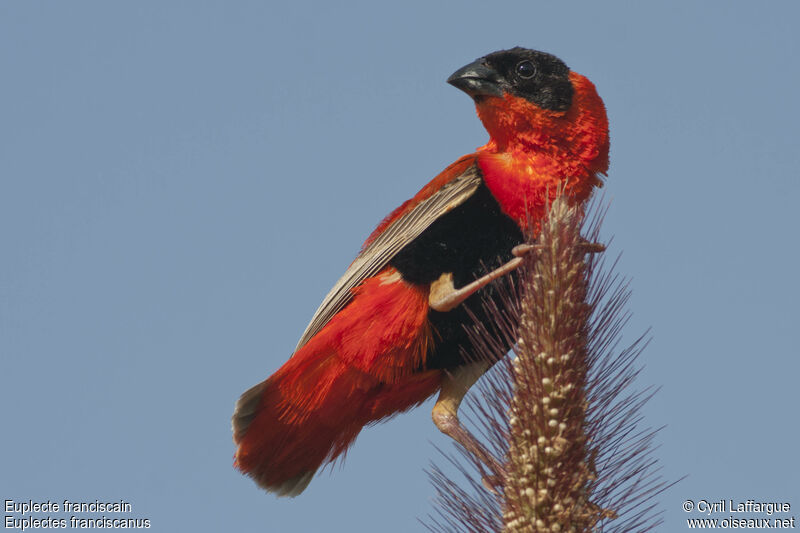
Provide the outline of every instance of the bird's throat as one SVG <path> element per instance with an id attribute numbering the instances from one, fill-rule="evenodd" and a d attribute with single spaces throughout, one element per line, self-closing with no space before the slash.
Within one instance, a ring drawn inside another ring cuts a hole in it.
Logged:
<path id="1" fill-rule="evenodd" d="M 483 174 L 484 181 L 505 213 L 513 219 L 520 227 L 525 228 L 535 236 L 539 230 L 538 221 L 543 220 L 545 208 L 560 194 L 566 195 L 572 203 L 581 204 L 587 200 L 593 188 L 601 182 L 596 174 L 579 165 L 573 165 L 540 153 L 500 152 L 478 151 L 478 164 Z M 529 224 L 531 220 L 536 221 L 533 225 Z"/>

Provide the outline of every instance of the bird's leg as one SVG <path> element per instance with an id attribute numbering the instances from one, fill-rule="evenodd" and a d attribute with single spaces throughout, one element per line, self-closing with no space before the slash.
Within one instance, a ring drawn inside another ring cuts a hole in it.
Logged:
<path id="1" fill-rule="evenodd" d="M 541 249 L 541 245 L 533 244 L 522 244 L 512 248 L 512 253 L 515 257 L 501 266 L 459 289 L 455 289 L 453 282 L 453 277 L 451 273 L 445 273 L 437 280 L 432 283 L 429 295 L 429 304 L 432 309 L 441 312 L 450 311 L 462 303 L 476 292 L 495 280 L 508 274 L 521 266 L 525 255 Z M 605 247 L 601 244 L 582 241 L 576 245 L 579 251 L 586 253 L 598 253 L 604 251 Z"/>
<path id="2" fill-rule="evenodd" d="M 493 281 L 508 274 L 522 265 L 524 255 L 538 248 L 538 245 L 520 245 L 511 250 L 516 257 L 492 271 L 459 289 L 454 288 L 452 273 L 445 273 L 437 280 L 432 283 L 429 295 L 429 304 L 432 309 L 441 312 L 450 311 L 462 303 L 476 292 Z"/>
<path id="3" fill-rule="evenodd" d="M 483 478 L 484 485 L 491 491 L 502 482 L 505 473 L 504 469 L 479 441 L 463 428 L 458 419 L 458 409 L 467 391 L 492 365 L 487 361 L 476 361 L 444 374 L 440 393 L 432 412 L 432 418 L 439 430 L 461 444 L 464 448 L 492 470 L 494 475 Z M 541 248 L 539 244 L 522 244 L 512 248 L 513 259 L 489 273 L 460 289 L 455 289 L 452 272 L 443 274 L 431 286 L 429 296 L 429 304 L 432 309 L 442 312 L 450 311 L 459 305 L 470 296 L 491 282 L 513 271 L 521 266 L 525 255 Z M 578 249 L 584 253 L 597 253 L 605 250 L 604 245 L 583 241 L 577 244 Z"/>
<path id="4" fill-rule="evenodd" d="M 582 238 L 579 242 L 574 245 L 577 251 L 588 254 L 604 252 L 606 248 L 604 244 L 590 242 Z M 527 254 L 533 251 L 542 249 L 541 245 L 533 244 L 521 244 L 516 246 L 512 250 L 512 254 L 518 258 Z"/>
<path id="5" fill-rule="evenodd" d="M 495 280 L 508 274 L 521 266 L 523 262 L 523 256 L 536 250 L 541 249 L 541 245 L 531 244 L 522 244 L 512 248 L 512 253 L 515 257 L 501 266 L 481 277 L 459 289 L 455 289 L 453 282 L 453 277 L 451 273 L 445 273 L 437 280 L 432 283 L 429 295 L 429 304 L 432 309 L 442 312 L 450 311 L 462 303 L 476 292 Z"/>
<path id="6" fill-rule="evenodd" d="M 468 432 L 461 424 L 458 418 L 458 409 L 467 391 L 490 367 L 491 363 L 487 361 L 476 361 L 455 369 L 449 372 L 445 372 L 439 396 L 432 411 L 433 420 L 439 430 L 459 443 L 470 453 L 477 458 L 492 471 L 492 475 L 484 477 L 483 481 L 488 490 L 495 491 L 494 486 L 500 485 L 504 476 L 504 469 L 479 441 Z"/>

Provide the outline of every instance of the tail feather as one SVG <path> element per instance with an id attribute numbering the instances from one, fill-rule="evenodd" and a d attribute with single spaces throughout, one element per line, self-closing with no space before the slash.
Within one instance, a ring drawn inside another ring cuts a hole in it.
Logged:
<path id="1" fill-rule="evenodd" d="M 253 420 L 257 414 L 259 405 L 266 385 L 266 380 L 252 387 L 242 394 L 236 403 L 234 413 L 232 417 L 232 428 L 234 441 L 237 443 L 242 439 Z"/>
<path id="2" fill-rule="evenodd" d="M 304 491 L 311 481 L 317 470 L 311 470 L 313 471 L 308 471 L 287 480 L 277 486 L 265 487 L 268 491 L 273 492 L 278 496 L 283 497 L 295 497 Z"/>
<path id="3" fill-rule="evenodd" d="M 270 378 L 247 390 L 237 402 L 232 421 L 234 440 L 238 446 L 234 465 L 266 490 L 280 496 L 296 497 L 307 487 L 316 472 L 323 464 L 334 460 L 346 451 L 366 424 L 415 406 L 435 392 L 439 385 L 439 371 L 434 371 L 410 376 L 404 383 L 386 384 L 344 364 L 334 355 L 302 361 L 302 372 L 295 372 L 299 363 L 297 354 L 283 368 Z"/>
<path id="4" fill-rule="evenodd" d="M 406 410 L 422 402 L 439 388 L 441 371 L 416 372 L 425 359 L 431 336 L 428 320 L 428 291 L 402 282 L 393 269 L 388 269 L 382 274 L 369 278 L 354 290 L 354 299 L 305 344 L 270 378 L 245 392 L 237 403 L 232 422 L 236 445 L 235 465 L 265 489 L 283 496 L 295 496 L 304 490 L 317 470 L 325 463 L 334 460 L 345 452 L 365 425 Z"/>

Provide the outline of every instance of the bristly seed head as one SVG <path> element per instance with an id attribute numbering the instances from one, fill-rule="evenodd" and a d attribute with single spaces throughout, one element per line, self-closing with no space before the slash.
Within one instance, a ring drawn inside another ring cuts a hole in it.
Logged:
<path id="1" fill-rule="evenodd" d="M 489 452 L 502 468 L 496 468 L 477 457 L 467 456 L 480 477 L 476 479 L 462 469 L 480 493 L 475 497 L 434 470 L 440 500 L 445 504 L 447 523 L 430 528 L 434 531 L 487 531 L 509 533 L 555 531 L 619 533 L 629 531 L 646 532 L 656 525 L 650 506 L 639 512 L 629 510 L 666 487 L 651 477 L 653 463 L 646 456 L 653 434 L 637 430 L 637 411 L 643 402 L 637 394 L 619 395 L 637 373 L 631 364 L 639 349 L 634 345 L 616 358 L 610 353 L 624 318 L 617 314 L 627 295 L 607 277 L 596 278 L 597 255 L 587 255 L 580 234 L 581 213 L 557 200 L 536 238 L 537 252 L 526 256 L 520 274 L 502 309 L 495 307 L 491 314 L 499 325 L 495 331 L 487 324 L 477 324 L 470 334 L 477 351 L 492 361 L 499 360 L 494 373 L 479 385 L 482 401 L 466 399 L 485 435 L 490 435 Z M 503 346 L 514 345 L 514 357 L 503 360 Z M 492 497 L 487 498 L 481 486 L 493 485 Z M 595 229 L 588 232 L 588 243 L 597 240 Z M 609 419 L 627 422 L 607 425 Z"/>

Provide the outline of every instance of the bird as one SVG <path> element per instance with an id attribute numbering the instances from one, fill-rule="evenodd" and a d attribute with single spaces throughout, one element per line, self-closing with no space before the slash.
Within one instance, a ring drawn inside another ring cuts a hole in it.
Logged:
<path id="1" fill-rule="evenodd" d="M 235 467 L 268 492 L 293 497 L 304 491 L 320 467 L 337 459 L 348 449 L 363 428 L 413 408 L 438 392 L 431 416 L 439 430 L 468 445 L 458 419 L 458 408 L 467 391 L 493 363 L 470 357 L 469 324 L 492 320 L 481 304 L 482 299 L 499 299 L 500 286 L 513 275 L 534 242 L 549 205 L 559 193 L 573 206 L 583 207 L 596 187 L 601 187 L 609 166 L 609 140 L 607 111 L 593 83 L 550 53 L 517 47 L 490 53 L 455 71 L 446 81 L 470 96 L 489 137 L 488 143 L 459 158 L 378 224 L 355 258 L 321 303 L 288 360 L 273 375 L 244 392 L 236 403 L 232 421 Z"/>

